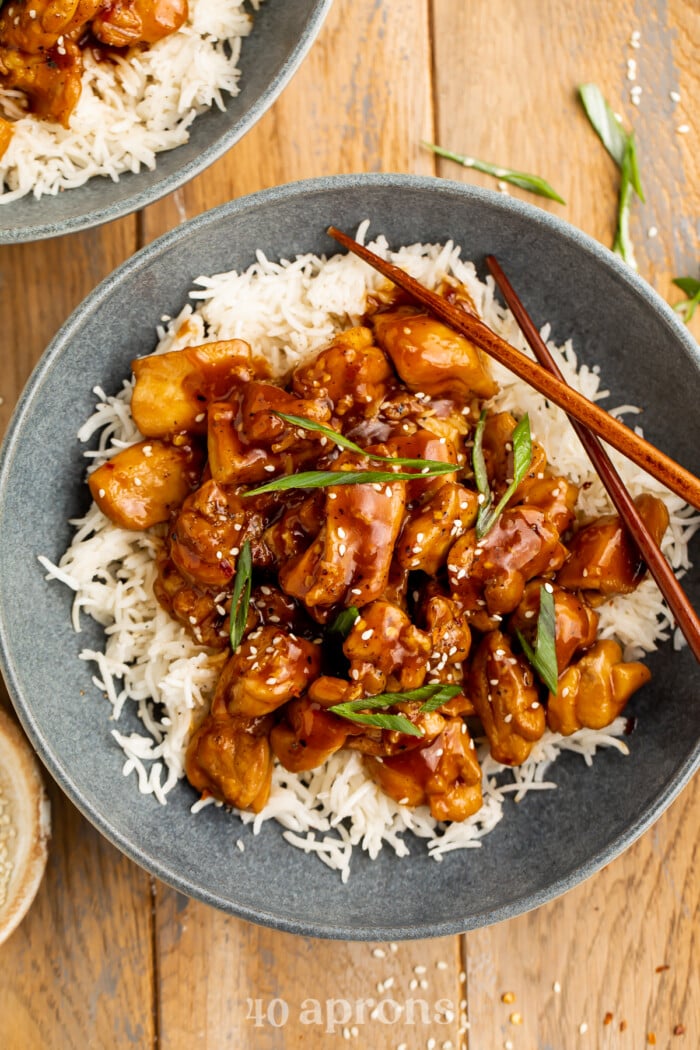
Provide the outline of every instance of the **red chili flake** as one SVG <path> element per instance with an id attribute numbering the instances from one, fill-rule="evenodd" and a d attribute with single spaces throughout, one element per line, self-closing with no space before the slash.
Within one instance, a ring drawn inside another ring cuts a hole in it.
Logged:
<path id="1" fill-rule="evenodd" d="M 605 1015 L 603 1021 L 604 1026 L 610 1025 L 613 1019 L 613 1015 L 612 1013 L 608 1011 Z"/>
<path id="2" fill-rule="evenodd" d="M 627 1021 L 623 1019 L 620 1023 L 619 1028 L 620 1032 L 626 1031 L 627 1027 Z"/>
<path id="3" fill-rule="evenodd" d="M 656 973 L 660 973 L 671 969 L 669 964 L 662 964 L 664 965 L 657 966 L 655 970 Z"/>
<path id="4" fill-rule="evenodd" d="M 686 1027 L 682 1024 L 676 1024 L 673 1030 L 673 1035 L 684 1035 L 686 1031 Z"/>
<path id="5" fill-rule="evenodd" d="M 656 1041 L 656 1036 L 654 1032 L 649 1032 L 647 1036 L 647 1043 L 650 1045 L 656 1045 L 657 1039 Z"/>

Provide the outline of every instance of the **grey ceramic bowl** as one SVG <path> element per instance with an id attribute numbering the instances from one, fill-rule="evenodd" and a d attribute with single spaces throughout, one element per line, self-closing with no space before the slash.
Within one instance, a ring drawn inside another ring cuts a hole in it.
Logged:
<path id="1" fill-rule="evenodd" d="M 590 770 L 577 755 L 562 756 L 556 767 L 557 791 L 532 795 L 508 813 L 480 849 L 448 854 L 440 865 L 428 858 L 421 843 L 411 844 L 411 859 L 398 860 L 387 848 L 375 863 L 357 855 L 349 886 L 317 860 L 287 846 L 277 825 L 267 824 L 257 839 L 247 833 L 244 854 L 233 847 L 240 828 L 238 817 L 210 807 L 194 818 L 188 812 L 194 793 L 182 783 L 164 809 L 121 775 L 122 755 L 111 740 L 107 706 L 91 683 L 91 668 L 77 658 L 81 647 L 99 645 L 101 630 L 86 620 L 82 636 L 72 633 L 69 617 L 71 595 L 59 583 L 46 584 L 36 554 L 58 559 L 71 537 L 67 520 L 85 509 L 84 464 L 75 433 L 93 407 L 92 386 L 117 391 L 133 357 L 151 350 L 160 315 L 179 311 L 195 276 L 249 265 L 257 247 L 273 258 L 308 251 L 332 253 L 336 246 L 323 232 L 331 222 L 351 232 L 365 216 L 394 244 L 454 238 L 479 265 L 490 251 L 498 256 L 538 322 L 550 319 L 557 340 L 572 336 L 583 360 L 600 363 L 614 401 L 643 404 L 646 435 L 690 469 L 700 469 L 697 403 L 700 390 L 700 354 L 667 305 L 608 251 L 547 213 L 502 196 L 443 181 L 405 176 L 367 175 L 298 183 L 239 200 L 190 221 L 137 254 L 109 278 L 76 311 L 42 358 L 21 400 L 5 444 L 0 471 L 0 615 L 5 674 L 21 720 L 48 769 L 84 814 L 128 856 L 178 889 L 245 918 L 295 932 L 341 938 L 392 939 L 444 935 L 511 917 L 559 895 L 614 858 L 653 822 L 687 782 L 700 760 L 699 674 L 691 656 L 665 645 L 648 660 L 655 677 L 630 705 L 639 722 L 628 740 L 631 757 L 601 751 Z M 696 572 L 684 580 L 697 605 L 700 583 Z"/>
<path id="2" fill-rule="evenodd" d="M 333 0 L 266 0 L 254 15 L 254 31 L 244 40 L 238 65 L 241 71 L 240 92 L 234 99 L 228 96 L 224 113 L 215 107 L 197 117 L 191 127 L 189 141 L 176 149 L 158 154 L 155 170 L 123 174 L 117 183 L 106 177 L 93 178 L 81 187 L 53 196 L 45 195 L 38 200 L 27 196 L 7 206 L 0 206 L 0 244 L 34 241 L 93 227 L 143 208 L 179 187 L 201 172 L 231 147 L 258 121 L 289 81 L 313 43 Z"/>

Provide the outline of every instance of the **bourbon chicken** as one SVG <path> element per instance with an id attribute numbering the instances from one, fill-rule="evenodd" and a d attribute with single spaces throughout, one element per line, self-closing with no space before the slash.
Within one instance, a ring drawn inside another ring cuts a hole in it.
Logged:
<path id="1" fill-rule="evenodd" d="M 121 54 L 129 47 L 147 47 L 179 29 L 188 18 L 187 0 L 102 0 L 8 0 L 0 9 L 0 87 L 22 91 L 26 98 L 28 111 L 38 117 L 68 127 L 71 115 L 80 97 L 84 49 L 89 48 L 96 57 L 108 58 L 110 53 Z M 0 119 L 0 157 L 9 144 L 12 130 L 11 123 Z"/>
<path id="2" fill-rule="evenodd" d="M 625 662 L 618 643 L 597 638 L 600 601 L 636 588 L 644 572 L 618 519 L 580 520 L 577 486 L 549 468 L 544 448 L 532 441 L 528 468 L 514 481 L 514 415 L 488 411 L 481 435 L 487 487 L 494 501 L 507 500 L 486 528 L 480 515 L 485 483 L 472 468 L 476 426 L 484 403 L 498 390 L 478 349 L 392 292 L 373 304 L 362 325 L 343 332 L 284 381 L 274 379 L 243 340 L 215 342 L 136 360 L 132 413 L 144 439 L 118 453 L 90 476 L 90 490 L 101 510 L 124 529 L 151 529 L 159 546 L 155 592 L 158 601 L 200 645 L 218 653 L 223 667 L 209 713 L 193 727 L 184 767 L 194 789 L 232 806 L 259 811 L 268 799 L 274 762 L 297 774 L 312 769 L 339 752 L 354 751 L 377 786 L 400 805 L 427 806 L 437 821 L 463 821 L 483 804 L 477 740 L 502 767 L 525 763 L 547 730 L 562 734 L 608 725 L 650 675 L 641 664 Z M 545 593 L 551 610 L 551 650 L 557 655 L 553 681 L 537 666 L 539 628 Z M 36 55 L 68 20 L 43 9 L 39 26 L 25 24 Z M 669 519 L 661 501 L 646 495 L 637 502 L 659 540 Z M 102 28 L 118 15 L 74 8 L 69 25 L 77 26 L 84 15 Z M 452 282 L 441 293 L 472 310 L 467 292 Z M 19 47 L 24 15 L 11 42 Z"/>

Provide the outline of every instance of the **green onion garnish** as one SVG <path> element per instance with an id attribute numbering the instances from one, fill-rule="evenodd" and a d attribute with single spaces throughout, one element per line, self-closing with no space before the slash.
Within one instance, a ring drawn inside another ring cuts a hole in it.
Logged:
<path id="1" fill-rule="evenodd" d="M 585 111 L 591 124 L 605 147 L 620 169 L 621 177 L 618 205 L 618 225 L 612 249 L 636 270 L 636 263 L 629 234 L 629 216 L 632 191 L 643 201 L 645 200 L 640 178 L 636 146 L 633 134 L 628 135 L 623 129 L 620 121 L 605 99 L 597 85 L 591 83 L 579 85 L 579 94 Z"/>
<path id="2" fill-rule="evenodd" d="M 422 469 L 428 465 L 431 469 L 437 468 L 438 473 L 448 473 L 458 469 L 458 464 L 447 464 L 443 461 L 392 456 L 385 456 L 369 452 L 350 440 L 342 434 L 322 424 L 304 418 L 275 411 L 273 414 L 289 423 L 301 428 L 321 433 L 341 447 L 359 454 L 372 460 L 394 463 L 406 466 L 414 466 Z"/>
<path id="3" fill-rule="evenodd" d="M 673 309 L 682 314 L 686 324 L 690 324 L 696 309 L 700 303 L 700 280 L 690 277 L 673 278 L 673 283 L 683 291 L 688 298 L 674 305 Z"/>
<path id="4" fill-rule="evenodd" d="M 555 642 L 556 627 L 554 598 L 550 585 L 544 584 L 540 590 L 540 603 L 534 650 L 518 629 L 516 633 L 527 659 L 544 684 L 553 695 L 557 695 L 558 683 L 558 669 Z"/>
<path id="5" fill-rule="evenodd" d="M 455 464 L 440 463 L 433 467 L 424 467 L 420 472 L 410 473 L 379 471 L 350 470 L 346 471 L 307 471 L 281 477 L 257 488 L 243 493 L 245 497 L 276 491 L 283 491 L 293 489 L 314 489 L 342 485 L 380 483 L 419 479 L 451 473 L 457 469 Z"/>
<path id="6" fill-rule="evenodd" d="M 488 501 L 481 506 L 478 513 L 476 525 L 477 540 L 483 538 L 493 526 L 529 469 L 532 458 L 532 445 L 529 418 L 527 412 L 514 429 L 512 436 L 514 468 L 512 480 L 495 508 L 491 509 L 491 494 L 488 488 L 482 447 L 483 425 L 480 431 L 481 417 L 476 431 L 473 457 L 475 474 L 477 476 L 477 461 L 480 480 L 477 480 L 477 486 L 484 485 L 488 494 Z"/>
<path id="7" fill-rule="evenodd" d="M 472 460 L 476 487 L 482 499 L 479 505 L 477 520 L 477 532 L 486 519 L 492 504 L 492 494 L 490 489 L 483 451 L 483 435 L 487 416 L 486 411 L 482 409 L 475 432 Z"/>
<path id="8" fill-rule="evenodd" d="M 249 609 L 252 579 L 252 559 L 250 543 L 247 539 L 240 550 L 236 566 L 236 573 L 232 595 L 230 618 L 230 638 L 231 648 L 235 652 L 241 643 L 245 629 Z"/>
<path id="9" fill-rule="evenodd" d="M 347 702 L 332 706 L 328 709 L 335 714 L 357 723 L 400 732 L 405 734 L 419 737 L 423 735 L 422 731 L 411 722 L 405 715 L 379 714 L 366 714 L 368 710 L 384 709 L 401 702 L 424 701 L 420 709 L 421 713 L 435 710 L 462 691 L 461 686 L 435 683 L 417 689 L 405 692 L 380 694 L 376 696 Z"/>
<path id="10" fill-rule="evenodd" d="M 451 160 L 465 167 L 476 170 L 546 198 L 554 200 L 562 204 L 566 203 L 556 192 L 546 180 L 539 176 L 521 172 L 479 160 L 475 158 L 454 153 L 437 145 L 422 141 L 421 145 L 425 148 L 444 158 Z"/>
<path id="11" fill-rule="evenodd" d="M 339 613 L 333 622 L 327 629 L 329 633 L 337 634 L 344 639 L 348 636 L 360 614 L 358 608 L 354 606 L 350 606 Z"/>

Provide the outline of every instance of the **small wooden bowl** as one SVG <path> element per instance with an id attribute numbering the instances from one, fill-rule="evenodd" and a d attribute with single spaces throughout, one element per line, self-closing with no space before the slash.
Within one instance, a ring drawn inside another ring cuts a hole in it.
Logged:
<path id="1" fill-rule="evenodd" d="M 6 940 L 19 924 L 31 905 L 41 882 L 46 864 L 50 831 L 50 807 L 37 760 L 21 731 L 0 708 L 0 944 Z"/>

